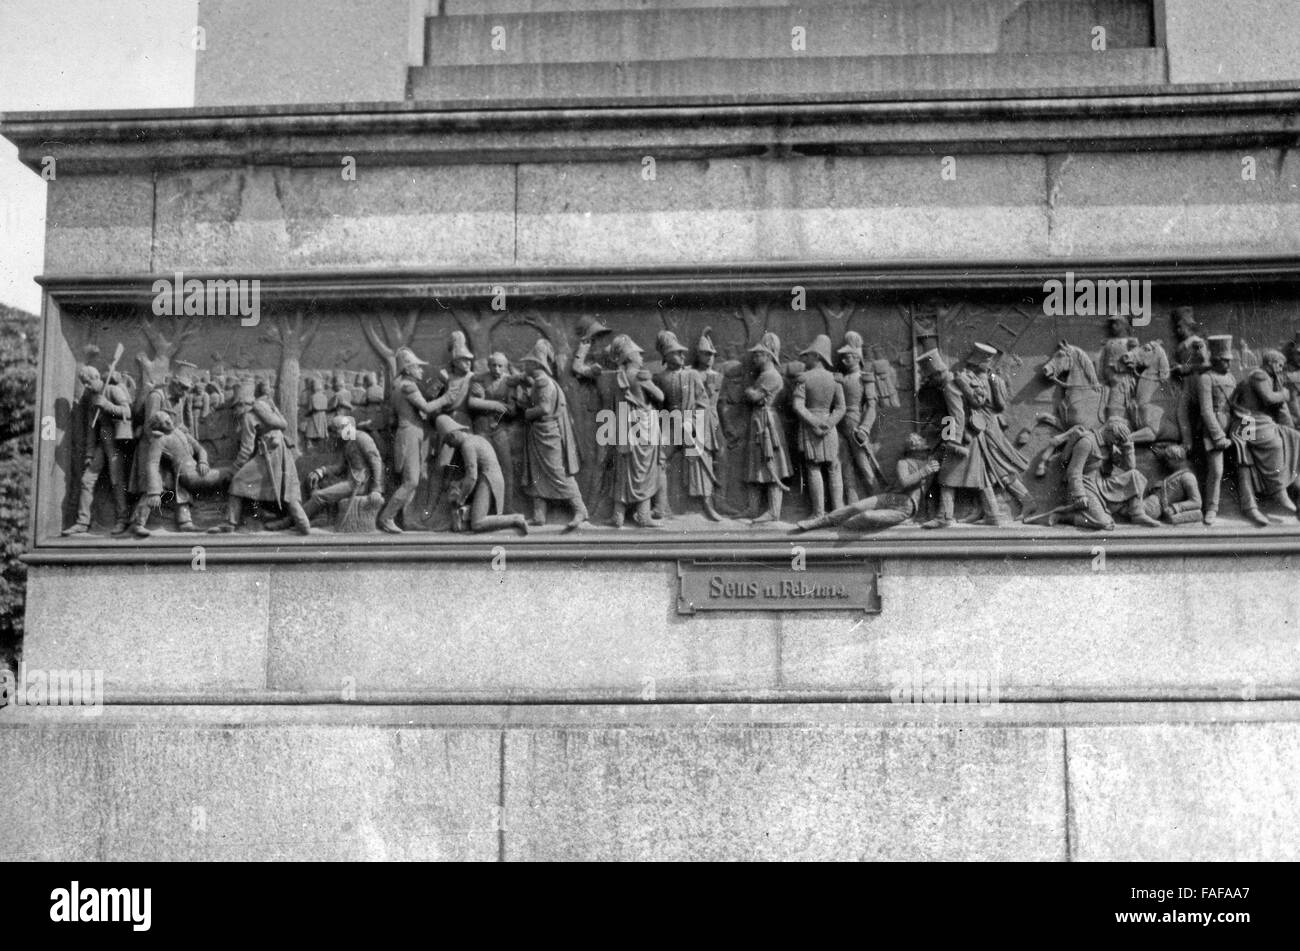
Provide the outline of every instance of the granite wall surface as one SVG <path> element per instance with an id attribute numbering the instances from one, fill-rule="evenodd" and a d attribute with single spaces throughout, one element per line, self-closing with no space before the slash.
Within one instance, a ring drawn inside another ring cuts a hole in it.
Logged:
<path id="1" fill-rule="evenodd" d="M 1002 705 L 996 717 L 974 715 L 960 707 L 885 704 L 505 707 L 109 707 L 97 718 L 70 709 L 28 708 L 0 713 L 0 794 L 9 818 L 0 825 L 0 858 L 7 860 L 457 860 L 772 859 L 1295 860 L 1300 803 L 1294 778 L 1300 766 L 1296 703 Z"/>

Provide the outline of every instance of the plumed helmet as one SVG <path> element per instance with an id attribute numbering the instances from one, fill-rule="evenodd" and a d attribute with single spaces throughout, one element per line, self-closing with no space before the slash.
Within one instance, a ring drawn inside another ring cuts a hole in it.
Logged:
<path id="1" fill-rule="evenodd" d="M 589 341 L 599 335 L 610 333 L 610 329 L 596 317 L 590 316 L 585 316 L 579 319 L 576 329 L 580 339 Z"/>
<path id="2" fill-rule="evenodd" d="M 672 353 L 684 353 L 688 351 L 688 348 L 681 344 L 674 332 L 669 330 L 664 330 L 659 332 L 656 338 L 656 348 L 661 357 L 665 358 Z"/>
<path id="3" fill-rule="evenodd" d="M 758 344 L 749 348 L 749 352 L 760 352 L 768 354 L 774 362 L 779 363 L 781 343 L 780 338 L 773 332 L 768 331 L 763 334 Z"/>
<path id="4" fill-rule="evenodd" d="M 861 360 L 863 357 L 864 342 L 861 335 L 855 331 L 846 331 L 844 338 L 844 343 L 836 352 L 840 354 L 856 354 Z"/>
<path id="5" fill-rule="evenodd" d="M 634 354 L 639 354 L 643 352 L 642 348 L 627 334 L 619 334 L 611 340 L 610 349 L 615 355 L 619 362 L 622 362 Z"/>
<path id="6" fill-rule="evenodd" d="M 556 371 L 556 359 L 553 347 L 546 338 L 539 338 L 529 353 L 523 357 L 521 363 L 527 364 L 531 363 L 540 366 L 546 370 L 548 374 L 554 376 Z"/>
<path id="7" fill-rule="evenodd" d="M 698 340 L 696 348 L 697 353 L 704 354 L 711 354 L 716 355 L 718 351 L 716 349 L 711 338 L 711 327 L 705 327 Z"/>
<path id="8" fill-rule="evenodd" d="M 452 331 L 451 338 L 449 344 L 449 352 L 452 360 L 463 359 L 472 360 L 474 356 L 467 346 L 466 338 L 464 333 L 460 331 Z"/>
<path id="9" fill-rule="evenodd" d="M 426 366 L 428 362 L 418 358 L 410 348 L 402 347 L 397 350 L 394 355 L 394 360 L 398 373 L 403 372 L 416 366 Z"/>

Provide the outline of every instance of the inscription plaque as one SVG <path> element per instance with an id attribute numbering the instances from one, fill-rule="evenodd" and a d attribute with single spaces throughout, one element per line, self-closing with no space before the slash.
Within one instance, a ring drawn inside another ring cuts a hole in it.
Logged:
<path id="1" fill-rule="evenodd" d="M 678 589 L 677 610 L 679 614 L 692 615 L 702 611 L 753 611 L 846 610 L 880 613 L 881 607 L 878 586 L 880 563 L 876 560 L 826 564 L 815 564 L 796 570 L 789 561 L 722 561 L 682 560 L 678 563 Z"/>

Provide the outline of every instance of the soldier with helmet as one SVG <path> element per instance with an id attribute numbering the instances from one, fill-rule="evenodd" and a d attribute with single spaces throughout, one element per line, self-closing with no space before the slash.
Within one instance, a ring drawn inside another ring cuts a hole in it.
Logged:
<path id="1" fill-rule="evenodd" d="M 642 527 L 658 527 L 658 522 L 652 515 L 652 503 L 661 488 L 661 437 L 656 406 L 663 402 L 663 394 L 643 367 L 642 350 L 627 334 L 620 334 L 611 341 L 610 349 L 619 365 L 615 375 L 618 399 L 615 417 L 616 422 L 613 526 L 622 528 L 628 507 L 632 507 L 634 523 Z"/>
<path id="2" fill-rule="evenodd" d="M 437 414 L 440 407 L 425 399 L 420 387 L 426 362 L 417 357 L 411 349 L 402 346 L 394 353 L 394 361 L 397 375 L 389 399 L 390 406 L 397 421 L 393 444 L 393 466 L 400 483 L 379 513 L 377 524 L 385 532 L 400 534 L 403 530 L 396 525 L 395 518 L 415 496 L 423 473 L 427 470 L 427 457 L 429 453 L 430 435 L 426 418 Z"/>
<path id="3" fill-rule="evenodd" d="M 616 413 L 619 396 L 616 381 L 617 361 L 609 342 L 612 330 L 596 317 L 584 316 L 577 323 L 578 340 L 570 366 L 570 372 L 582 384 L 576 397 L 582 400 L 575 410 L 583 428 L 583 446 L 591 450 L 593 459 L 589 472 L 583 476 L 583 489 L 589 498 L 595 498 L 593 505 L 599 512 L 603 499 L 613 496 L 613 478 L 614 458 L 613 447 L 594 439 L 595 430 L 587 431 L 590 421 L 599 419 L 601 413 Z"/>
<path id="4" fill-rule="evenodd" d="M 758 343 L 750 349 L 754 371 L 752 384 L 744 390 L 745 399 L 751 406 L 746 442 L 745 482 L 749 484 L 750 506 L 747 516 L 754 524 L 780 521 L 784 491 L 788 491 L 784 481 L 792 474 L 777 403 L 785 385 L 777 367 L 780 361 L 780 339 L 774 332 L 765 332 Z"/>
<path id="5" fill-rule="evenodd" d="M 970 455 L 956 467 L 965 486 L 979 490 L 987 522 L 998 525 L 1007 524 L 999 511 L 995 493 L 996 488 L 1003 487 L 1018 503 L 1022 520 L 1033 516 L 1036 506 L 1021 477 L 1030 463 L 1012 444 L 1006 435 L 1002 418 L 1009 406 L 1010 400 L 1005 381 L 991 368 L 998 351 L 989 345 L 977 342 L 953 379 L 965 402 L 965 424 L 969 435 Z"/>
<path id="6" fill-rule="evenodd" d="M 826 514 L 828 502 L 831 510 L 841 509 L 844 503 L 843 473 L 840 464 L 840 447 L 837 427 L 845 415 L 845 395 L 840 382 L 832 372 L 831 341 L 825 334 L 817 336 L 801 354 L 806 370 L 796 378 L 791 407 L 799 421 L 798 442 L 812 506 L 811 518 L 816 519 Z"/>
<path id="7" fill-rule="evenodd" d="M 923 386 L 937 393 L 940 402 L 936 409 L 936 430 L 941 440 L 938 479 L 940 490 L 939 509 L 935 517 L 921 525 L 927 529 L 949 528 L 955 524 L 955 507 L 956 489 L 967 485 L 965 463 L 970 454 L 965 418 L 966 408 L 962 393 L 939 350 L 931 347 L 917 357 L 916 372 Z"/>
<path id="8" fill-rule="evenodd" d="M 662 461 L 658 508 L 664 516 L 670 514 L 668 487 L 671 472 L 679 467 L 685 492 L 690 497 L 700 499 L 705 515 L 715 521 L 722 519 L 713 505 L 714 492 L 719 483 L 716 468 L 716 458 L 721 439 L 713 399 L 705 373 L 686 364 L 687 349 L 672 331 L 659 332 L 656 344 L 665 368 L 655 379 L 655 383 L 663 393 L 663 406 L 669 413 L 668 424 L 664 431 L 664 457 Z M 712 348 L 712 342 L 702 337 L 702 341 Z"/>
<path id="9" fill-rule="evenodd" d="M 441 374 L 442 382 L 437 394 L 431 402 L 434 411 L 429 416 L 444 413 L 449 415 L 457 422 L 468 427 L 471 421 L 471 387 L 473 379 L 471 373 L 474 355 L 468 348 L 464 332 L 453 330 L 449 344 L 450 367 Z"/>
<path id="10" fill-rule="evenodd" d="M 839 424 L 841 468 L 845 486 L 845 496 L 851 502 L 860 496 L 873 494 L 879 484 L 879 468 L 870 446 L 871 433 L 877 417 L 879 396 L 875 373 L 865 371 L 862 336 L 854 331 L 847 331 L 843 344 L 838 350 L 842 372 L 840 380 L 844 393 L 845 413 Z M 856 482 L 861 479 L 863 492 L 859 493 Z"/>

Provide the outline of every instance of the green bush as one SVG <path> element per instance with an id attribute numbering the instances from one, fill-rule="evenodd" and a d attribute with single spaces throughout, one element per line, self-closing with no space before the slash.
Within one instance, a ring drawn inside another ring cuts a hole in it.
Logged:
<path id="1" fill-rule="evenodd" d="M 17 559 L 25 551 L 32 481 L 38 329 L 38 317 L 0 304 L 0 557 L 0 666 L 13 666 L 22 637 L 25 591 L 25 566 Z"/>

